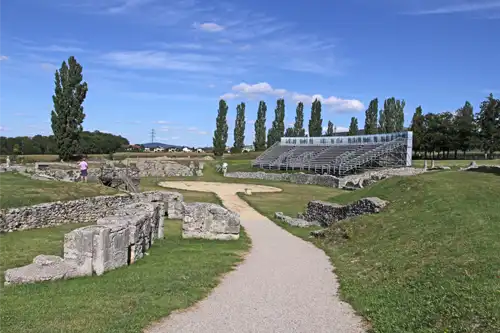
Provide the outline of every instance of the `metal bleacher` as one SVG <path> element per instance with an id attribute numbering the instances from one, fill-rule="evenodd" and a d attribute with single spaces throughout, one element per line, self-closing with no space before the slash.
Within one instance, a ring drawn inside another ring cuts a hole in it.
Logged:
<path id="1" fill-rule="evenodd" d="M 269 148 L 252 163 L 254 167 L 265 169 L 288 170 L 299 170 L 325 174 L 331 174 L 340 176 L 370 168 L 387 167 L 403 167 L 411 165 L 412 143 L 412 132 L 401 132 L 400 133 L 378 134 L 374 135 L 306 138 L 294 138 L 286 137 Z"/>

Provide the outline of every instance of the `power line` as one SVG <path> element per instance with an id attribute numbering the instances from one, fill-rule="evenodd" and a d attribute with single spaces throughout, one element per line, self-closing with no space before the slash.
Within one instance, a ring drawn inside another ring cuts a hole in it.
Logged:
<path id="1" fill-rule="evenodd" d="M 154 143 L 155 135 L 155 130 L 153 129 L 152 128 L 150 133 L 151 137 L 151 143 Z"/>

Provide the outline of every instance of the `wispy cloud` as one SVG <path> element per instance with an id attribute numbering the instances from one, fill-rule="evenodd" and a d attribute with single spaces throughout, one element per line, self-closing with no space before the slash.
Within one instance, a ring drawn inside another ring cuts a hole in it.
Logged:
<path id="1" fill-rule="evenodd" d="M 0 132 L 8 131 L 8 128 L 4 127 L 5 126 L 0 126 Z"/>
<path id="2" fill-rule="evenodd" d="M 297 23 L 284 21 L 259 12 L 247 10 L 242 4 L 220 3 L 207 4 L 198 0 L 184 0 L 166 4 L 159 0 L 82 0 L 83 4 L 79 4 L 77 8 L 93 8 L 100 14 L 109 14 L 120 15 L 129 21 L 129 15 L 143 19 L 143 23 L 155 25 L 169 22 L 169 31 L 180 38 L 160 42 L 150 41 L 144 44 L 150 46 L 143 49 L 117 50 L 103 54 L 98 58 L 107 65 L 133 69 L 149 69 L 191 72 L 210 72 L 219 75 L 236 75 L 251 72 L 266 71 L 270 68 L 322 75 L 336 75 L 342 72 L 347 63 L 334 54 L 334 42 L 313 34 L 305 34 Z M 197 29 L 189 29 L 192 25 Z"/>
<path id="3" fill-rule="evenodd" d="M 225 29 L 224 27 L 216 23 L 212 22 L 208 22 L 204 23 L 200 23 L 202 24 L 196 23 L 194 23 L 193 26 L 194 27 L 201 30 L 209 32 L 219 32 Z"/>
<path id="4" fill-rule="evenodd" d="M 70 46 L 52 45 L 48 45 L 46 46 L 25 46 L 25 49 L 33 51 L 49 52 L 60 53 L 81 53 L 86 51 L 82 48 Z"/>
<path id="5" fill-rule="evenodd" d="M 277 98 L 281 97 L 290 99 L 295 102 L 302 102 L 305 104 L 310 104 L 317 99 L 322 102 L 323 105 L 339 112 L 350 112 L 363 110 L 364 106 L 361 101 L 354 99 L 345 99 L 333 96 L 325 97 L 320 94 L 311 95 L 288 91 L 285 89 L 276 89 L 266 82 L 260 82 L 262 83 L 253 84 L 241 83 L 232 87 L 232 92 L 222 95 L 221 98 L 226 99 L 233 99 L 237 98 L 248 99 L 255 99 L 265 97 L 272 97 Z"/>
<path id="6" fill-rule="evenodd" d="M 4 55 L 0 55 L 0 61 L 4 61 L 9 59 L 9 57 Z"/>
<path id="7" fill-rule="evenodd" d="M 415 15 L 428 15 L 451 14 L 457 13 L 478 12 L 490 10 L 500 9 L 500 1 L 490 1 L 486 2 L 482 1 L 468 2 L 459 1 L 457 4 L 457 1 L 453 1 L 447 5 L 435 8 L 416 11 L 409 13 Z"/>

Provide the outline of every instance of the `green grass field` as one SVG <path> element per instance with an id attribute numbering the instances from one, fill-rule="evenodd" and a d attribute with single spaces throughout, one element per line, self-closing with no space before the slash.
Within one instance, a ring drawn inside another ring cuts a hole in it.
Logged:
<path id="1" fill-rule="evenodd" d="M 249 247 L 249 241 L 244 232 L 238 241 L 219 241 L 185 240 L 180 238 L 181 221 L 167 220 L 166 225 L 166 239 L 156 241 L 151 249 L 150 254 L 132 265 L 110 271 L 99 277 L 87 277 L 47 283 L 2 287 L 2 305 L 0 309 L 1 332 L 43 333 L 65 332 L 105 332 L 136 333 L 175 310 L 188 307 L 206 296 L 218 283 L 221 276 L 232 269 L 240 260 Z M 4 268 L 28 264 L 38 253 L 61 254 L 63 234 L 82 225 L 66 225 L 62 227 L 39 229 L 0 235 L 2 276 Z"/>
<path id="2" fill-rule="evenodd" d="M 118 194 L 116 190 L 98 184 L 84 183 L 60 182 L 33 180 L 28 177 L 14 173 L 2 173 L 0 176 L 0 184 L 1 188 L 0 199 L 0 209 L 30 205 L 48 202 L 72 200 L 85 197 Z"/>
<path id="3" fill-rule="evenodd" d="M 453 172 L 427 173 L 420 176 L 403 178 L 397 177 L 382 181 L 366 189 L 340 194 L 335 189 L 328 200 L 339 203 L 347 203 L 363 197 L 376 196 L 390 201 L 390 206 L 381 214 L 364 216 L 341 223 L 351 239 L 340 243 L 335 237 L 321 241 L 311 240 L 308 229 L 285 227 L 291 232 L 318 245 L 331 257 L 340 280 L 342 297 L 371 322 L 374 332 L 451 332 L 472 332 L 495 333 L 500 331 L 500 176 L 492 174 Z M 293 216 L 304 208 L 307 199 L 285 192 L 269 194 L 259 193 L 242 197 L 263 214 L 272 218 L 275 211 L 284 211 Z"/>
<path id="4" fill-rule="evenodd" d="M 382 181 L 362 190 L 347 192 L 331 188 L 254 180 L 225 178 L 215 172 L 214 166 L 218 161 L 206 162 L 204 177 L 169 178 L 168 180 L 195 180 L 263 184 L 283 188 L 282 193 L 255 193 L 251 196 L 240 196 L 263 214 L 272 219 L 277 210 L 291 216 L 303 211 L 310 200 L 325 200 L 340 203 L 347 203 L 363 197 L 374 196 L 390 201 L 388 208 L 380 214 L 364 216 L 340 223 L 349 236 L 348 240 L 339 241 L 334 234 L 322 241 L 309 237 L 310 228 L 295 228 L 276 222 L 292 233 L 314 243 L 330 256 L 340 280 L 342 297 L 371 323 L 372 332 L 461 333 L 477 332 L 494 333 L 500 332 L 500 212 L 500 175 L 451 171 L 430 173 L 413 177 L 396 177 Z M 152 255 L 139 262 L 152 276 L 151 281 L 160 281 L 160 273 L 175 279 L 174 285 L 186 287 L 183 298 L 175 294 L 162 295 L 166 291 L 172 293 L 175 288 L 166 286 L 161 290 L 139 285 L 147 292 L 141 292 L 131 287 L 132 283 L 120 269 L 106 274 L 101 286 L 99 279 L 79 279 L 48 284 L 20 287 L 21 294 L 10 295 L 7 287 L 0 312 L 3 327 L 13 328 L 16 321 L 22 322 L 23 332 L 45 332 L 54 331 L 83 332 L 82 316 L 71 316 L 75 330 L 67 330 L 65 319 L 55 311 L 48 309 L 48 301 L 33 301 L 28 296 L 35 292 L 45 297 L 52 296 L 59 310 L 67 301 L 62 292 L 53 289 L 75 290 L 76 297 L 90 300 L 92 304 L 88 305 L 79 299 L 76 305 L 83 308 L 83 318 L 88 318 L 95 311 L 96 320 L 89 329 L 101 332 L 136 332 L 149 321 L 160 317 L 175 307 L 182 308 L 208 292 L 222 272 L 228 270 L 240 258 L 237 254 L 248 249 L 248 238 L 239 243 L 221 243 L 232 248 L 220 248 L 210 242 L 181 241 L 177 229 L 169 234 L 166 240 L 154 245 Z M 62 235 L 72 226 L 63 226 L 51 236 L 44 234 L 49 228 L 5 235 L 27 235 L 24 239 L 11 238 L 9 243 L 0 235 L 2 268 L 28 263 L 38 253 L 58 254 L 61 249 Z M 191 270 L 201 266 L 212 282 L 202 281 L 197 274 L 181 267 L 160 264 L 153 260 L 155 251 L 161 252 L 160 257 L 177 262 L 178 256 L 167 257 L 169 252 L 176 251 L 176 245 L 179 252 L 197 253 L 188 259 Z M 102 293 L 112 298 L 119 289 L 112 287 L 113 276 L 129 297 L 118 295 L 122 307 L 98 299 L 94 293 Z M 183 193 L 186 201 L 220 202 L 212 193 L 179 191 Z M 167 178 L 147 178 L 141 180 L 141 190 L 161 189 L 155 183 Z M 229 160 L 229 170 L 245 170 L 249 165 L 249 160 Z M 111 316 L 117 316 L 116 323 L 107 322 L 97 308 L 110 306 Z M 166 274 L 164 265 L 188 275 L 188 281 L 176 279 L 173 272 Z M 437 161 L 436 164 L 457 167 L 466 166 L 470 161 Z M 122 270 L 133 269 L 134 281 L 149 280 L 133 265 Z M 205 251 L 222 257 L 219 262 L 211 261 L 212 268 L 204 259 Z M 163 305 L 166 310 L 161 314 L 150 302 Z M 27 247 L 26 253 L 14 251 L 18 246 Z M 31 326 L 48 319 L 49 325 Z M 126 307 L 126 317 L 117 315 Z M 87 297 L 82 290 L 90 287 L 90 293 Z M 76 307 L 70 306 L 70 314 L 77 312 Z M 11 302 L 4 311 L 5 299 Z M 180 227 L 173 222 L 170 226 L 174 229 Z M 121 278 L 128 282 L 127 286 L 121 284 Z M 141 298 L 148 304 L 142 308 Z M 58 320 L 50 321 L 51 316 L 55 316 Z M 488 163 L 500 164 L 497 160 Z M 18 307 L 19 311 L 9 310 Z"/>
<path id="5" fill-rule="evenodd" d="M 250 242 L 243 229 L 239 241 L 225 241 L 183 240 L 180 235 L 181 221 L 166 220 L 166 239 L 156 241 L 148 255 L 133 265 L 110 271 L 100 277 L 88 277 L 55 282 L 3 287 L 3 273 L 5 269 L 29 264 L 37 254 L 62 255 L 64 234 L 86 224 L 68 224 L 55 227 L 0 234 L 0 291 L 2 298 L 0 313 L 1 332 L 46 333 L 60 332 L 140 332 L 144 327 L 176 310 L 188 307 L 204 297 L 217 285 L 221 276 L 232 269 L 249 249 Z M 2 190 L 2 207 L 27 205 L 42 202 L 75 199 L 84 196 L 115 193 L 115 191 L 93 184 L 35 181 L 20 175 L 5 173 L 0 175 Z M 220 203 L 218 197 L 211 193 L 183 191 L 185 202 L 197 201 Z M 143 190 L 165 189 L 154 186 L 153 180 L 145 178 L 142 183 Z"/>

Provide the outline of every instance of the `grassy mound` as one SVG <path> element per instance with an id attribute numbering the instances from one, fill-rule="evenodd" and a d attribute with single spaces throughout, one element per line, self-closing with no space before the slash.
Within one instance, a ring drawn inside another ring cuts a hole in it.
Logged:
<path id="1" fill-rule="evenodd" d="M 393 178 L 376 184 L 369 188 L 331 198 L 332 202 L 345 203 L 367 196 L 376 196 L 391 202 L 386 211 L 377 215 L 365 216 L 343 223 L 350 240 L 339 243 L 326 239 L 321 245 L 332 258 L 341 282 L 342 295 L 372 323 L 374 332 L 500 332 L 500 176 L 476 173 L 444 172 L 405 178 Z"/>

